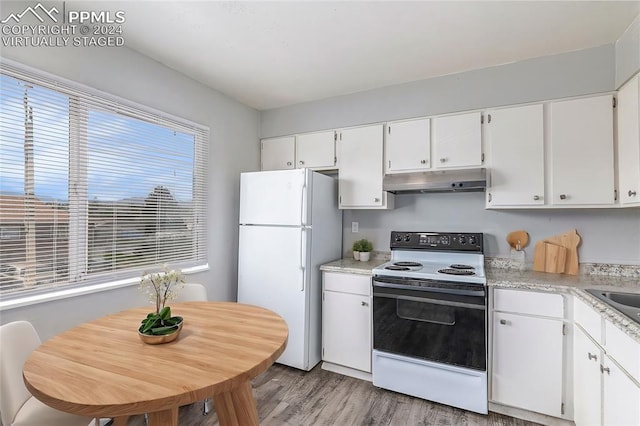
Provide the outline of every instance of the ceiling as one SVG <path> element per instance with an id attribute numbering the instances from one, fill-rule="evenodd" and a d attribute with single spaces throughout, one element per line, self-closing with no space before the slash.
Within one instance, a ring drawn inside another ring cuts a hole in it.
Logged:
<path id="1" fill-rule="evenodd" d="M 425 1 L 403 2 L 399 1 L 283 2 L 130 1 L 125 3 L 102 3 L 105 10 L 113 10 L 117 7 L 126 12 L 126 22 L 123 26 L 126 46 L 254 108 L 263 110 L 443 75 L 608 44 L 616 41 L 640 12 L 639 1 Z M 96 11 L 100 2 L 90 2 L 88 8 Z"/>

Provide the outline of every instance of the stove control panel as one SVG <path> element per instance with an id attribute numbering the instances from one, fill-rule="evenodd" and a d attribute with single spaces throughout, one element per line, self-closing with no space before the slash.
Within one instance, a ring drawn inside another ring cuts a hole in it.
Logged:
<path id="1" fill-rule="evenodd" d="M 483 252 L 483 233 L 453 233 L 431 232 L 411 232 L 392 231 L 390 249 L 409 249 L 450 251 Z"/>

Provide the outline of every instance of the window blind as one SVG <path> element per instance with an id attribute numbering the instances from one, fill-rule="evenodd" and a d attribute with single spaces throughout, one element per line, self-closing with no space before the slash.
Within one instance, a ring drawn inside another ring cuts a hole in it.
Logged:
<path id="1" fill-rule="evenodd" d="M 167 263 L 177 268 L 206 264 L 206 172 L 208 129 L 102 93 L 3 62 L 0 66 L 1 105 L 0 120 L 0 295 L 5 297 L 75 285 L 86 285 L 139 275 Z"/>

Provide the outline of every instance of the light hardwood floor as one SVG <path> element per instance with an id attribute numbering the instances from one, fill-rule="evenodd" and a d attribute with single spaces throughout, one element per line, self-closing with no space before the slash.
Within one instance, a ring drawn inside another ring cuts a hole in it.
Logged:
<path id="1" fill-rule="evenodd" d="M 527 426 L 536 424 L 494 413 L 490 413 L 486 416 L 380 389 L 365 381 L 322 370 L 318 364 L 310 373 L 275 364 L 253 381 L 254 393 L 257 401 L 260 424 L 266 426 L 294 425 L 335 426 L 368 425 L 416 426 L 421 425 L 470 425 Z M 219 425 L 214 410 L 207 416 L 202 416 L 202 402 L 180 408 L 179 424 L 190 426 Z M 129 426 L 140 426 L 144 424 L 142 416 L 137 416 L 129 421 Z"/>

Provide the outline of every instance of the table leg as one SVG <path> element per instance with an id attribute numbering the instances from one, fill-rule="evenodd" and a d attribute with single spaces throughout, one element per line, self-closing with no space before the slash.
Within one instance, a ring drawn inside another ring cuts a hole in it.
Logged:
<path id="1" fill-rule="evenodd" d="M 256 403 L 252 392 L 251 383 L 247 381 L 231 391 L 214 396 L 214 403 L 220 426 L 256 426 L 259 424 Z"/>
<path id="2" fill-rule="evenodd" d="M 178 407 L 172 407 L 172 408 L 165 410 L 148 413 L 148 426 L 178 426 Z"/>

